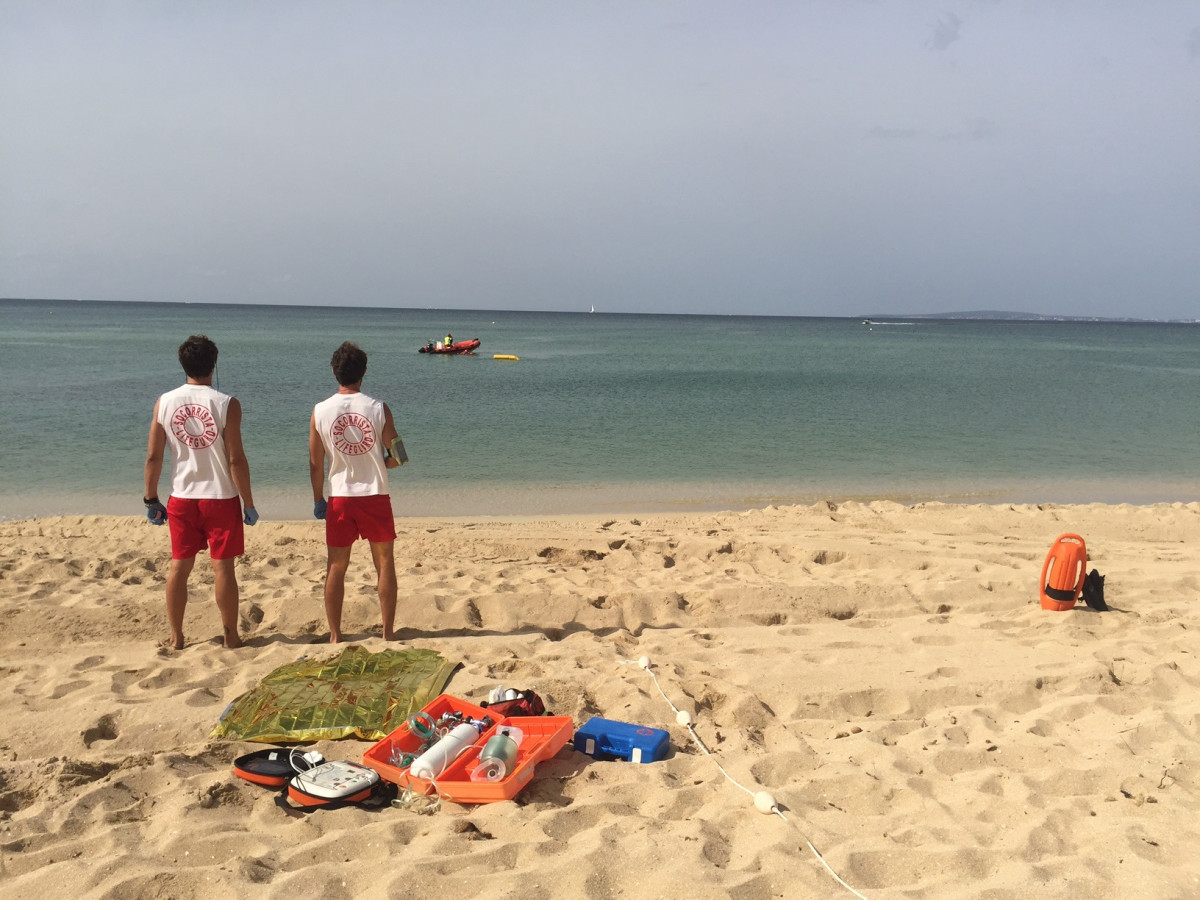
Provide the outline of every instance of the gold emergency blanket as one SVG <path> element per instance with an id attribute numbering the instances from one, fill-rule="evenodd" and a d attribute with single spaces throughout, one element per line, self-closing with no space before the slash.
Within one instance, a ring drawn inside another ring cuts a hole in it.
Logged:
<path id="1" fill-rule="evenodd" d="M 234 740 L 268 742 L 295 742 L 334 739 L 355 736 L 366 740 L 379 741 L 438 696 L 458 664 L 449 663 L 435 651 L 424 649 L 390 650 L 372 653 L 359 646 L 350 646 L 333 657 L 320 660 L 304 659 L 279 667 L 265 677 L 258 686 L 232 702 L 210 736 Z"/>

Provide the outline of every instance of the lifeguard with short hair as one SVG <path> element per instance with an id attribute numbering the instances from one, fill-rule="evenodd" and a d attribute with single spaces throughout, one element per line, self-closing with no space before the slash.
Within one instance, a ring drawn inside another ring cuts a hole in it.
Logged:
<path id="1" fill-rule="evenodd" d="M 208 549 L 214 572 L 216 601 L 222 619 L 224 645 L 229 648 L 241 647 L 238 625 L 239 594 L 234 565 L 236 558 L 244 554 L 244 524 L 253 525 L 258 519 L 251 492 L 250 473 L 241 438 L 241 407 L 237 399 L 213 389 L 212 383 L 218 355 L 217 346 L 205 335 L 192 335 L 178 347 L 178 358 L 187 378 L 185 384 L 160 396 L 155 404 L 149 435 L 146 463 L 144 503 L 148 520 L 155 525 L 169 524 L 173 557 L 165 586 L 171 647 L 184 648 L 183 620 L 188 597 L 188 580 L 198 552 Z M 165 506 L 158 500 L 158 486 L 167 446 L 171 454 L 171 493 Z"/>
<path id="2" fill-rule="evenodd" d="M 340 641 L 345 578 L 354 542 L 361 537 L 368 541 L 375 566 L 384 640 L 393 640 L 397 593 L 393 547 L 396 534 L 389 492 L 387 469 L 400 465 L 392 451 L 399 437 L 388 405 L 361 392 L 361 385 L 367 369 L 367 355 L 355 343 L 345 342 L 334 353 L 330 364 L 340 388 L 334 395 L 315 405 L 310 422 L 309 448 L 310 476 L 314 500 L 314 516 L 325 521 L 328 553 L 324 600 L 332 644 Z M 328 463 L 329 500 L 325 500 L 326 459 Z"/>

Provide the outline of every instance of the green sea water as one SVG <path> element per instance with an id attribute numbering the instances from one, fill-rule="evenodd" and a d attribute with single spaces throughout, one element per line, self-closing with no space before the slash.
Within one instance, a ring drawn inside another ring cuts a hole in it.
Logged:
<path id="1" fill-rule="evenodd" d="M 397 515 L 485 515 L 728 509 L 855 498 L 981 502 L 1200 501 L 1200 326 L 1183 324 L 914 320 L 868 325 L 857 319 L 625 315 L 359 308 L 0 301 L 0 518 L 75 513 L 140 514 L 144 452 L 154 398 L 183 381 L 175 348 L 190 333 L 207 333 L 220 347 L 217 383 L 244 405 L 244 435 L 259 511 L 267 518 L 306 518 L 312 507 L 307 471 L 307 427 L 312 405 L 337 390 L 328 361 L 341 340 L 356 340 L 370 356 L 364 390 L 390 404 L 412 461 L 390 475 Z M 416 350 L 446 332 L 483 341 L 476 357 L 432 357 Z M 519 361 L 495 361 L 493 354 L 517 354 Z"/>

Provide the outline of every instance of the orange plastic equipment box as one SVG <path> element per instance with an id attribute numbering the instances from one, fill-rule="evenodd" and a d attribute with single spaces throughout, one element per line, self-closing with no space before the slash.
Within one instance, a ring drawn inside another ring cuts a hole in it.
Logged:
<path id="1" fill-rule="evenodd" d="M 419 755 L 423 742 L 419 736 L 413 734 L 407 720 L 386 737 L 367 750 L 363 757 L 363 764 L 377 771 L 382 779 L 405 787 L 412 779 L 406 766 L 402 768 L 392 763 L 393 753 Z M 421 709 L 436 722 L 444 713 L 455 712 L 461 713 L 468 718 L 481 719 L 488 715 L 487 710 L 469 702 L 443 693 Z"/>
<path id="2" fill-rule="evenodd" d="M 567 742 L 573 732 L 573 721 L 567 716 L 505 717 L 485 732 L 436 779 L 436 793 L 456 803 L 479 804 L 512 799 L 531 779 L 537 763 L 553 757 Z M 412 734 L 406 722 L 363 754 L 363 764 L 377 771 L 383 779 L 420 792 L 433 793 L 429 781 L 411 775 L 407 767 L 396 766 L 390 761 L 394 752 L 417 754 L 420 750 L 422 739 Z M 470 776 L 486 743 L 503 726 L 519 728 L 523 736 L 513 768 L 503 779 L 493 782 L 473 782 Z M 441 695 L 423 709 L 435 720 L 448 711 L 461 712 L 471 718 L 484 718 L 487 710 L 448 695 Z"/>

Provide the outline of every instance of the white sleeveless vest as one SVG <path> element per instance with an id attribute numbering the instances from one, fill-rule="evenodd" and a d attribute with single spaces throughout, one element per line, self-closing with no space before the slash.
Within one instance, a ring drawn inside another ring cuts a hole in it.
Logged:
<path id="1" fill-rule="evenodd" d="M 171 496 L 187 499 L 226 499 L 239 496 L 231 474 L 224 442 L 224 434 L 230 397 L 207 385 L 185 384 L 179 388 L 163 394 L 159 399 L 157 420 L 166 432 L 171 458 Z"/>
<path id="2" fill-rule="evenodd" d="M 315 424 L 330 461 L 328 477 L 331 497 L 355 497 L 389 494 L 388 479 L 383 454 L 384 404 L 360 392 L 352 394 L 336 394 L 314 406 Z"/>

